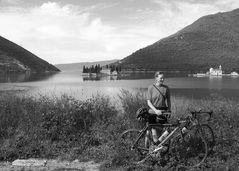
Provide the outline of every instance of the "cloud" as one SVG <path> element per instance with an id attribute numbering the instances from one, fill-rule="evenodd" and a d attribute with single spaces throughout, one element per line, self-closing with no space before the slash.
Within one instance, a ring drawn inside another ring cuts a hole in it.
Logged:
<path id="1" fill-rule="evenodd" d="M 236 8 L 239 8 L 239 1 L 235 0 L 217 0 L 215 3 L 215 5 L 221 10 L 219 11 L 223 11 L 223 12 L 232 10 Z"/>
<path id="2" fill-rule="evenodd" d="M 161 32 L 165 34 L 165 35 L 169 35 L 174 33 L 186 26 L 192 23 L 199 18 L 203 16 L 220 12 L 233 10 L 239 2 L 231 0 L 207 0 L 209 1 L 203 0 L 154 0 L 152 1 L 156 4 L 155 5 L 159 6 L 160 10 L 156 11 L 153 11 L 150 17 L 156 27 L 161 28 Z"/>
<path id="3" fill-rule="evenodd" d="M 0 13 L 1 26 L 0 29 L 2 36 L 20 45 L 34 53 L 40 57 L 52 63 L 67 63 L 83 61 L 95 61 L 119 58 L 122 58 L 130 54 L 134 51 L 156 41 L 158 37 L 152 37 L 152 34 L 156 33 L 156 29 L 139 26 L 125 25 L 125 27 L 104 23 L 100 17 L 93 16 L 92 14 L 77 6 L 69 5 L 61 5 L 58 3 L 53 2 L 43 3 L 40 7 L 28 8 L 29 9 L 20 8 L 10 8 L 1 12 Z"/>
<path id="4" fill-rule="evenodd" d="M 111 26 L 103 24 L 100 18 L 91 18 L 90 13 L 81 13 L 81 10 L 75 6 L 69 5 L 62 6 L 54 2 L 43 3 L 40 7 L 38 7 L 27 9 L 15 8 L 15 10 L 12 8 L 6 11 L 0 13 L 1 26 L 0 29 L 2 36 L 19 44 L 48 61 L 52 63 L 94 60 L 95 55 L 99 54 L 98 57 L 102 57 L 102 54 L 106 53 L 107 48 L 104 43 L 108 42 L 106 39 L 111 37 L 113 28 Z M 58 62 L 57 58 L 66 59 Z M 88 55 L 86 55 L 86 51 L 88 51 Z"/>
<path id="5" fill-rule="evenodd" d="M 20 3 L 21 2 L 23 1 L 21 0 L 0 0 L 0 3 L 3 4 L 15 5 Z"/>
<path id="6" fill-rule="evenodd" d="M 170 4 L 173 5 L 181 4 L 186 4 L 194 6 L 198 6 L 197 5 L 204 7 L 206 6 L 210 7 L 209 6 L 213 8 L 214 7 L 218 9 L 219 10 L 223 11 L 227 11 L 232 10 L 239 7 L 239 1 L 235 0 L 151 0 L 154 2 L 159 4 L 164 3 Z"/>
<path id="7" fill-rule="evenodd" d="M 44 3 L 39 6 L 24 8 L 20 6 L 10 6 L 0 9 L 0 19 L 1 23 L 0 32 L 2 36 L 22 46 L 51 63 L 68 63 L 84 61 L 96 61 L 126 57 L 135 51 L 159 40 L 176 32 L 180 29 L 186 26 L 202 16 L 218 12 L 221 10 L 232 10 L 234 5 L 239 5 L 238 1 L 229 0 L 223 1 L 219 0 L 211 1 L 207 3 L 202 0 L 198 1 L 192 0 L 173 0 L 169 1 L 165 0 L 149 0 L 146 7 L 145 1 L 136 1 L 126 0 L 121 3 L 114 1 L 104 1 L 104 3 L 86 6 L 50 2 Z M 138 6 L 132 5 L 137 2 Z M 128 3 L 133 6 L 128 7 Z"/>

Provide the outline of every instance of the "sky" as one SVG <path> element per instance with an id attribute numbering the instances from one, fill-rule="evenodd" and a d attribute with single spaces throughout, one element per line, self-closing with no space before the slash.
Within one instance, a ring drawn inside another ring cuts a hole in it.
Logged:
<path id="1" fill-rule="evenodd" d="M 176 32 L 203 16 L 228 11 L 239 8 L 239 0 L 0 0 L 0 36 L 14 42 L 35 54 L 39 57 L 53 64 L 87 62 L 118 59 L 122 59 L 136 51 Z"/>

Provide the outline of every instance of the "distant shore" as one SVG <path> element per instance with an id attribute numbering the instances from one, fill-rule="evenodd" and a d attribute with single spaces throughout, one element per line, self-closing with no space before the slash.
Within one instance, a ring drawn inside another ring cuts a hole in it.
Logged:
<path id="1" fill-rule="evenodd" d="M 215 75 L 200 73 L 196 73 L 198 74 L 188 74 L 188 76 L 199 77 L 218 77 L 227 76 L 234 77 L 238 77 L 239 75 L 227 74 Z"/>

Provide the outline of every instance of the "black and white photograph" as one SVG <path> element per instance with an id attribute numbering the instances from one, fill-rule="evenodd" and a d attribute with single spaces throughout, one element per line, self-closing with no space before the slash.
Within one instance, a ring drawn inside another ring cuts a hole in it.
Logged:
<path id="1" fill-rule="evenodd" d="M 233 0 L 0 0 L 0 171 L 239 171 L 239 0 Z"/>

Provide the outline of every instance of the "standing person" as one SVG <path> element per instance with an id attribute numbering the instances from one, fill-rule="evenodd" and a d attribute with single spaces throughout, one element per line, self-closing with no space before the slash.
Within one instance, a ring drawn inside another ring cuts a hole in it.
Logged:
<path id="1" fill-rule="evenodd" d="M 155 77 L 155 81 L 153 85 L 151 85 L 148 87 L 147 98 L 147 103 L 150 109 L 149 108 L 149 113 L 155 115 L 151 115 L 148 122 L 152 124 L 157 123 L 157 118 L 160 118 L 159 123 L 161 123 L 163 124 L 167 122 L 167 118 L 162 115 L 162 112 L 165 111 L 171 111 L 171 107 L 170 92 L 169 87 L 164 84 L 164 74 L 161 72 L 157 71 L 154 76 Z M 157 130 L 155 129 L 150 130 L 152 131 L 153 140 L 156 145 L 160 143 L 160 140 L 158 140 Z M 148 139 L 146 137 L 146 145 L 147 143 Z M 150 132 L 147 132 L 147 136 L 149 133 Z M 160 130 L 161 132 L 162 134 L 162 130 Z"/>

